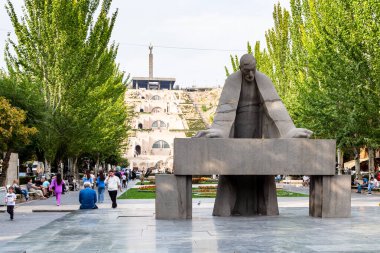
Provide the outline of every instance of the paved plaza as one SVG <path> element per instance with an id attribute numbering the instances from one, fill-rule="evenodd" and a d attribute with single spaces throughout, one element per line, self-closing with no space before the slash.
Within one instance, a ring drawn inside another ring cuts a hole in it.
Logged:
<path id="1" fill-rule="evenodd" d="M 293 198 L 279 198 L 280 216 L 272 217 L 263 216 L 249 217 L 215 217 L 211 216 L 214 199 L 193 199 L 193 220 L 156 220 L 154 214 L 154 200 L 118 200 L 119 205 L 117 209 L 110 208 L 110 199 L 106 199 L 105 203 L 99 205 L 99 210 L 78 210 L 77 191 L 64 194 L 62 207 L 55 206 L 53 198 L 43 201 L 38 200 L 22 204 L 17 207 L 14 221 L 9 221 L 8 213 L 0 213 L 0 252 L 173 252 L 336 252 L 378 252 L 377 242 L 380 231 L 380 194 L 369 195 L 352 193 L 352 218 L 328 219 L 312 218 L 308 216 L 308 198 L 303 197 Z M 306 191 L 300 187 L 298 191 Z"/>

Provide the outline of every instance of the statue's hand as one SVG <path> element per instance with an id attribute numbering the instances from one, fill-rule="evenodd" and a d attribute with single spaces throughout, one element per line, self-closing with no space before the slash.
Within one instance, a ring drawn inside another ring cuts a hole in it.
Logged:
<path id="1" fill-rule="evenodd" d="M 307 129 L 303 128 L 295 128 L 291 130 L 283 137 L 286 138 L 310 138 L 313 133 L 313 132 Z"/>
<path id="2" fill-rule="evenodd" d="M 222 132 L 219 129 L 211 128 L 210 129 L 204 130 L 199 131 L 193 138 L 223 138 Z"/>

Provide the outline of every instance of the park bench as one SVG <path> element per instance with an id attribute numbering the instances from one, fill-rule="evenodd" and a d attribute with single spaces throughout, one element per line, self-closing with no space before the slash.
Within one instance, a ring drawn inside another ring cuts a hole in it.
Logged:
<path id="1" fill-rule="evenodd" d="M 349 175 L 335 175 L 335 157 L 336 149 L 335 140 L 286 139 L 213 139 L 200 138 L 182 139 L 174 139 L 174 175 L 156 175 L 156 219 L 188 219 L 192 217 L 192 198 L 191 194 L 192 184 L 191 175 L 276 175 L 280 174 L 293 175 L 310 175 L 309 215 L 315 217 L 349 217 L 351 213 L 351 193 L 350 189 L 351 179 Z"/>
<path id="2" fill-rule="evenodd" d="M 354 184 L 352 185 L 351 186 L 352 189 L 357 189 L 358 187 L 358 185 Z M 364 186 L 366 187 L 362 187 L 363 192 L 362 190 L 363 194 L 364 193 L 366 189 L 368 192 L 368 186 Z M 380 188 L 373 188 L 371 191 L 373 192 L 374 191 L 380 191 Z M 363 180 L 357 180 L 357 181 L 359 184 L 363 185 Z"/>
<path id="3" fill-rule="evenodd" d="M 286 184 L 298 185 L 302 185 L 303 181 L 304 180 L 295 180 L 289 179 L 285 179 L 279 182 Z"/>

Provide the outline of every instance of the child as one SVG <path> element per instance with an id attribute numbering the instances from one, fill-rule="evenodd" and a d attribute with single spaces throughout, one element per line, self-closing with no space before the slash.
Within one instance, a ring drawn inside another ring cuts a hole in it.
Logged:
<path id="1" fill-rule="evenodd" d="M 9 187 L 8 193 L 6 194 L 5 201 L 7 205 L 7 211 L 10 215 L 10 220 L 13 220 L 14 214 L 14 210 L 16 198 L 16 194 L 14 193 L 14 189 L 13 187 Z"/>

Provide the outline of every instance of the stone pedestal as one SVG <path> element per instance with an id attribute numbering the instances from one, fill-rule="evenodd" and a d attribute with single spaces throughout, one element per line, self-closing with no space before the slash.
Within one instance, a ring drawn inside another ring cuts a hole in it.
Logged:
<path id="1" fill-rule="evenodd" d="M 265 215 L 277 215 L 279 214 L 274 176 L 244 175 L 246 176 L 235 175 L 237 176 L 220 176 L 218 186 L 217 194 L 214 206 L 213 213 L 214 216 L 229 216 L 233 215 L 242 216 Z"/>
<path id="2" fill-rule="evenodd" d="M 6 185 L 12 185 L 14 179 L 18 179 L 18 153 L 11 153 L 8 170 L 7 169 Z"/>
<path id="3" fill-rule="evenodd" d="M 156 214 L 156 219 L 192 219 L 192 176 L 179 176 L 164 174 L 162 175 L 156 175 L 156 198 L 155 202 Z"/>
<path id="4" fill-rule="evenodd" d="M 176 138 L 174 141 L 174 175 L 210 175 L 214 174 L 223 175 L 276 175 L 280 174 L 293 175 L 335 175 L 335 153 L 336 147 L 335 140 L 328 140 L 306 139 L 299 138 L 291 139 L 234 139 L 230 138 L 226 139 L 220 138 Z"/>
<path id="5" fill-rule="evenodd" d="M 351 216 L 351 175 L 336 175 L 334 176 L 311 176 L 310 186 L 309 209 L 309 215 L 313 217 L 330 218 L 345 218 Z"/>

